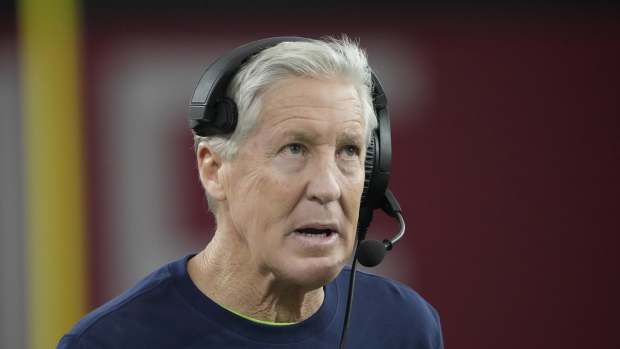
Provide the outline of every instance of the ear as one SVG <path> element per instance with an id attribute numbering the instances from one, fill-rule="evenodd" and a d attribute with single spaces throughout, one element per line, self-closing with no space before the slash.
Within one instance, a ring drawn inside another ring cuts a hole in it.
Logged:
<path id="1" fill-rule="evenodd" d="M 200 180 L 204 189 L 210 196 L 219 201 L 225 200 L 226 196 L 223 183 L 222 160 L 220 156 L 205 142 L 200 142 L 196 150 L 197 164 Z"/>

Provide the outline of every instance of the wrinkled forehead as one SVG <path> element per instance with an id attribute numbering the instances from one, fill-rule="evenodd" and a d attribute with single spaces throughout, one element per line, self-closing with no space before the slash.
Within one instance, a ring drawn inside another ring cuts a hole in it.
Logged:
<path id="1" fill-rule="evenodd" d="M 307 127 L 315 123 L 323 123 L 335 125 L 346 125 L 354 128 L 365 127 L 362 104 L 358 92 L 353 84 L 343 79 L 321 79 L 306 77 L 289 77 L 273 84 L 261 94 L 260 107 L 257 122 L 264 127 L 281 127 L 295 121 L 295 126 L 302 128 Z"/>

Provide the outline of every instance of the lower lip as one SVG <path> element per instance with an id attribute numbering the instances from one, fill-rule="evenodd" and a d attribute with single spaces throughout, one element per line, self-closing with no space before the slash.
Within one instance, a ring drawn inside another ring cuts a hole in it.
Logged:
<path id="1" fill-rule="evenodd" d="M 305 247 L 326 247 L 336 243 L 338 238 L 338 234 L 333 232 L 329 235 L 325 234 L 304 234 L 296 232 L 290 233 L 290 237 Z"/>

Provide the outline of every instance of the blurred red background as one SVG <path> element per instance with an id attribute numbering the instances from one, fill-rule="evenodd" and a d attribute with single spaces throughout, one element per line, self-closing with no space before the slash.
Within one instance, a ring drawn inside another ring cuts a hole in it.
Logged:
<path id="1" fill-rule="evenodd" d="M 344 3 L 336 8 L 323 3 L 287 8 L 273 0 L 270 6 L 245 8 L 241 2 L 183 7 L 157 2 L 147 10 L 135 5 L 93 3 L 84 5 L 83 51 L 88 217 L 90 305 L 97 306 L 164 262 L 199 249 L 207 242 L 213 229 L 194 170 L 191 138 L 185 119 L 188 100 L 203 70 L 215 57 L 242 43 L 267 36 L 297 35 L 314 37 L 347 33 L 368 49 L 370 63 L 384 82 L 391 105 L 394 150 L 391 187 L 400 201 L 408 221 L 407 235 L 377 272 L 399 279 L 416 289 L 440 311 L 447 348 L 616 348 L 620 343 L 614 332 L 619 307 L 618 238 L 619 157 L 620 25 L 615 7 L 522 7 L 477 5 L 468 8 Z M 376 238 L 390 235 L 394 225 L 381 218 L 370 232 Z"/>

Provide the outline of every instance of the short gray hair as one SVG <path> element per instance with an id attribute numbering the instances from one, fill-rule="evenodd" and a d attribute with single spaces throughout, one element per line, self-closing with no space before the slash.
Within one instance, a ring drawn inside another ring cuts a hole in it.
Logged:
<path id="1" fill-rule="evenodd" d="M 218 135 L 206 137 L 194 136 L 195 146 L 204 141 L 224 160 L 233 159 L 242 143 L 256 126 L 261 107 L 261 97 L 263 92 L 275 83 L 289 77 L 336 78 L 345 79 L 353 84 L 361 101 L 367 141 L 369 141 L 372 131 L 378 127 L 372 100 L 372 75 L 364 50 L 359 47 L 358 43 L 343 35 L 341 39 L 327 37 L 321 40 L 316 40 L 283 42 L 263 50 L 252 57 L 241 67 L 232 80 L 227 89 L 227 96 L 235 101 L 238 111 L 238 120 L 236 128 L 233 133 L 226 135 Z M 216 202 L 207 195 L 210 210 L 215 213 Z"/>

